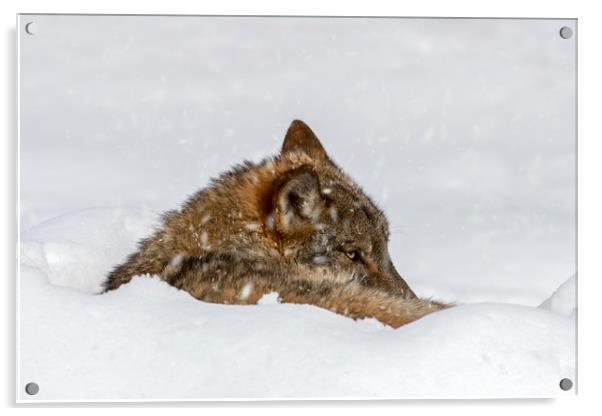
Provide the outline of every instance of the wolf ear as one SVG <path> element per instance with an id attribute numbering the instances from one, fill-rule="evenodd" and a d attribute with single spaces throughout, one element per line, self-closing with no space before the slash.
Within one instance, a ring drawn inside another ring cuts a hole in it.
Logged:
<path id="1" fill-rule="evenodd" d="M 288 152 L 296 152 L 301 151 L 314 158 L 319 159 L 327 159 L 328 157 L 325 150 L 317 137 L 311 129 L 301 120 L 294 120 L 288 128 L 282 147 L 281 154 L 284 154 Z"/>
<path id="2" fill-rule="evenodd" d="M 287 174 L 282 183 L 274 195 L 273 205 L 275 209 L 274 214 L 274 220 L 277 230 L 285 234 L 293 233 L 297 231 L 301 231 L 318 222 L 324 205 L 324 201 L 320 192 L 320 186 L 318 178 L 314 172 L 308 167 L 303 167 Z"/>

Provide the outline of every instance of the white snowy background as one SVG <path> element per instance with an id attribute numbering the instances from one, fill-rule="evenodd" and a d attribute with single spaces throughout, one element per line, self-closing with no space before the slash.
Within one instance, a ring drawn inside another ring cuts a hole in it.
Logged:
<path id="1" fill-rule="evenodd" d="M 575 21 L 545 20 L 397 19 L 20 16 L 20 246 L 18 386 L 20 400 L 66 400 L 331 397 L 493 397 L 558 395 L 560 378 L 575 378 L 575 37 L 565 40 L 557 33 L 564 24 L 575 28 Z M 318 135 L 329 153 L 384 209 L 392 226 L 390 249 L 395 265 L 417 294 L 461 304 L 394 331 L 372 320 L 354 321 L 308 305 L 279 305 L 270 299 L 258 306 L 228 306 L 202 303 L 156 279 L 140 278 L 110 294 L 95 296 L 107 272 L 131 253 L 137 240 L 149 233 L 160 212 L 174 208 L 215 176 L 244 159 L 258 161 L 277 152 L 289 123 L 294 118 L 304 119 Z M 31 380 L 41 385 L 39 395 L 27 397 L 22 387 Z M 22 27 L 34 20 L 39 33 L 27 36 Z"/>

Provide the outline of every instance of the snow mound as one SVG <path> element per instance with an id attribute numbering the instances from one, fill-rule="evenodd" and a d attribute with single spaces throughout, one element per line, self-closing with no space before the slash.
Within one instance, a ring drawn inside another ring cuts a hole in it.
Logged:
<path id="1" fill-rule="evenodd" d="M 136 242 L 148 234 L 156 220 L 156 215 L 142 209 L 130 208 L 92 208 L 54 218 L 22 233 L 20 247 L 21 264 L 39 269 L 47 276 L 49 281 L 54 285 L 71 287 L 89 293 L 98 293 L 111 267 L 117 264 L 135 249 Z"/>
<path id="2" fill-rule="evenodd" d="M 34 381 L 40 385 L 40 394 L 31 397 L 21 392 L 20 400 L 59 400 L 276 398 L 501 397 L 554 396 L 564 394 L 558 387 L 559 379 L 575 377 L 575 319 L 541 308 L 491 303 L 459 306 L 434 314 L 395 330 L 372 319 L 355 321 L 309 305 L 278 304 L 277 294 L 267 294 L 260 305 L 249 306 L 212 304 L 198 301 L 157 278 L 139 277 L 118 290 L 94 296 L 107 271 L 129 253 L 137 239 L 148 233 L 155 217 L 135 210 L 98 209 L 67 215 L 45 223 L 23 234 L 21 249 L 20 289 L 19 385 Z"/>
<path id="3" fill-rule="evenodd" d="M 574 275 L 565 282 L 547 299 L 538 307 L 545 309 L 561 314 L 574 317 L 577 309 L 576 296 L 576 276 Z"/>

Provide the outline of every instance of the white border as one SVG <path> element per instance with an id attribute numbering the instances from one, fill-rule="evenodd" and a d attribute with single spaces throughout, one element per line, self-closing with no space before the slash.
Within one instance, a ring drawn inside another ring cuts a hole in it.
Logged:
<path id="1" fill-rule="evenodd" d="M 18 55 L 20 49 L 21 39 L 21 31 L 19 29 L 21 19 L 17 15 L 16 24 L 16 36 L 17 44 L 16 49 L 17 53 L 16 62 L 17 66 L 16 73 L 16 119 L 17 147 L 16 174 L 17 178 L 16 201 L 16 214 L 17 218 L 16 225 L 17 236 L 16 257 L 16 269 L 17 279 L 15 284 L 16 302 L 15 312 L 16 316 L 15 329 L 15 380 L 17 384 L 19 379 L 20 346 L 20 301 L 21 297 L 20 290 L 21 275 L 20 270 L 21 259 L 20 250 L 21 243 L 20 236 L 21 238 L 20 221 L 20 191 L 21 187 L 20 174 L 21 170 L 20 166 L 21 156 L 21 81 L 20 73 L 21 61 Z M 18 393 L 16 393 L 16 401 L 19 402 Z"/>
<path id="2" fill-rule="evenodd" d="M 12 276 L 15 276 L 15 174 L 15 115 L 14 54 L 14 32 L 10 32 L 15 26 L 15 14 L 19 12 L 118 13 L 151 14 L 232 14 L 311 15 L 373 15 L 451 17 L 546 17 L 579 19 L 579 165 L 579 259 L 579 396 L 552 400 L 420 401 L 376 401 L 351 403 L 357 412 L 365 413 L 366 408 L 372 406 L 387 410 L 394 406 L 403 405 L 406 411 L 432 411 L 449 413 L 480 414 L 485 410 L 492 414 L 506 414 L 510 407 L 528 408 L 529 413 L 561 414 L 586 412 L 589 406 L 600 408 L 597 402 L 600 368 L 600 336 L 597 332 L 599 312 L 596 308 L 602 275 L 599 258 L 602 247 L 600 243 L 601 222 L 599 214 L 602 210 L 600 186 L 601 170 L 600 98 L 602 94 L 600 87 L 601 59 L 598 50 L 602 36 L 600 15 L 596 10 L 596 2 L 578 1 L 551 1 L 543 2 L 509 0 L 497 3 L 472 1 L 424 1 L 405 4 L 373 0 L 363 1 L 330 2 L 311 0 L 282 2 L 263 0 L 248 2 L 242 0 L 205 3 L 171 0 L 160 3 L 139 3 L 120 0 L 105 0 L 101 2 L 78 2 L 73 0 L 33 1 L 5 1 L 1 4 L 5 43 L 4 83 L 6 90 L 2 119 L 6 137 L 2 144 L 4 190 L 2 223 L 5 237 L 0 244 L 6 272 L 2 281 L 5 300 L 5 340 L 2 344 L 4 350 L 3 405 L 14 405 L 14 330 L 14 296 Z M 286 402 L 227 404 L 236 407 L 249 406 L 263 413 L 277 409 L 256 409 L 265 406 L 272 407 L 286 405 Z M 214 403 L 194 403 L 179 407 L 204 406 L 225 406 Z M 309 402 L 292 402 L 300 407 L 317 406 Z M 147 413 L 163 409 L 141 409 L 139 404 L 137 410 Z M 319 402 L 319 406 L 331 407 L 338 404 Z M 173 406 L 153 404 L 162 407 Z"/>

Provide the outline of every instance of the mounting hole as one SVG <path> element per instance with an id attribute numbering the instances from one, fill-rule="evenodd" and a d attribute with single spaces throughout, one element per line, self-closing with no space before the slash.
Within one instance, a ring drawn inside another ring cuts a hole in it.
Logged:
<path id="1" fill-rule="evenodd" d="M 26 393 L 30 395 L 36 395 L 39 391 L 39 387 L 36 383 L 32 382 L 26 384 L 25 389 Z"/>
<path id="2" fill-rule="evenodd" d="M 566 391 L 570 390 L 573 386 L 573 384 L 572 380 L 568 378 L 565 378 L 560 381 L 559 385 L 562 390 Z"/>
<path id="3" fill-rule="evenodd" d="M 25 25 L 25 31 L 30 35 L 34 35 L 38 33 L 38 25 L 34 22 L 30 22 Z"/>
<path id="4" fill-rule="evenodd" d="M 565 26 L 560 29 L 559 33 L 562 39 L 567 39 L 571 38 L 573 34 L 573 30 L 569 27 L 567 26 Z"/>

